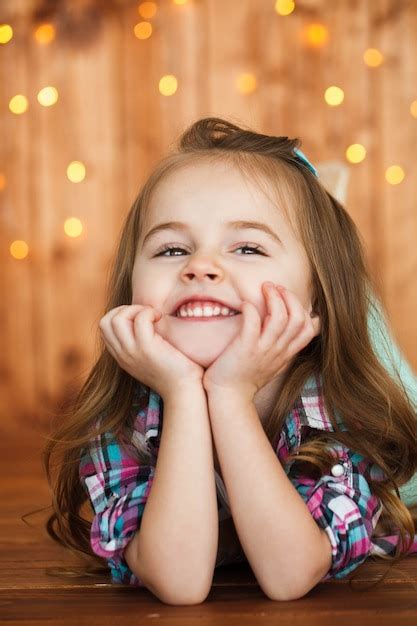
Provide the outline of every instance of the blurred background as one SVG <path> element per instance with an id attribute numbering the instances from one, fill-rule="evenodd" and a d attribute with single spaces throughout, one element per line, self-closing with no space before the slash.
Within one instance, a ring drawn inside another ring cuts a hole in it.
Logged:
<path id="1" fill-rule="evenodd" d="M 342 201 L 360 229 L 377 292 L 387 312 L 394 337 L 413 368 L 417 371 L 417 175 L 416 171 L 417 119 L 417 0 L 159 0 L 151 3 L 125 0 L 0 0 L 0 230 L 0 429 L 46 428 L 52 415 L 80 387 L 93 363 L 110 264 L 124 219 L 141 186 L 159 159 L 172 149 L 183 129 L 202 116 L 220 116 L 263 133 L 301 138 L 303 151 L 317 168 L 325 185 Z"/>

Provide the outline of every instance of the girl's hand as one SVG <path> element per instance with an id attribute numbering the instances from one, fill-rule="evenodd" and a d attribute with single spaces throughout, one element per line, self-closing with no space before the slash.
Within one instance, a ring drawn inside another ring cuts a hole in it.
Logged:
<path id="1" fill-rule="evenodd" d="M 150 306 L 136 305 L 122 305 L 111 310 L 101 318 L 99 324 L 106 347 L 122 369 L 154 390 L 164 398 L 170 393 L 174 393 L 182 386 L 188 386 L 194 382 L 202 384 L 204 369 L 162 338 L 159 334 L 155 332 L 153 324 L 161 319 L 162 315 Z"/>
<path id="2" fill-rule="evenodd" d="M 247 301 L 242 306 L 243 321 L 241 333 L 227 347 L 205 372 L 203 379 L 203 386 L 208 393 L 218 390 L 237 390 L 252 400 L 257 391 L 283 371 L 295 355 L 308 344 L 320 332 L 320 322 L 317 316 L 312 318 L 303 307 L 296 295 L 282 287 L 280 292 L 272 283 L 263 283 L 268 314 L 261 330 L 261 319 L 255 306 Z"/>

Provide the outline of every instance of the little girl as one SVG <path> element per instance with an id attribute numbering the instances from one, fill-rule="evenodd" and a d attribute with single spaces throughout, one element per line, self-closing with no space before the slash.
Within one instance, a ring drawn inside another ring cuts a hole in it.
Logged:
<path id="1" fill-rule="evenodd" d="M 127 217 L 111 275 L 106 312 L 99 323 L 104 347 L 74 404 L 45 450 L 47 472 L 55 440 L 65 452 L 55 488 L 54 509 L 46 527 L 54 539 L 109 565 L 113 582 L 146 587 L 167 604 L 201 603 L 209 594 L 215 566 L 247 560 L 265 594 L 274 601 L 300 598 L 321 581 L 344 578 L 371 555 L 395 561 L 417 550 L 415 522 L 398 491 L 417 471 L 416 408 L 404 377 L 415 383 L 406 363 L 399 373 L 393 361 L 382 358 L 381 342 L 388 333 L 374 297 L 357 229 L 345 209 L 321 184 L 317 171 L 298 148 L 300 140 L 259 134 L 218 118 L 197 120 L 181 137 L 178 150 L 163 160 L 150 175 Z M 80 516 L 81 505 L 91 502 L 93 516 L 89 521 Z"/>

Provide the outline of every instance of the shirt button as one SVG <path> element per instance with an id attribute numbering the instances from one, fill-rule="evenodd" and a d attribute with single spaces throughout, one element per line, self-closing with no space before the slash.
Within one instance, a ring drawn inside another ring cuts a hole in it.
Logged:
<path id="1" fill-rule="evenodd" d="M 344 469 L 343 465 L 339 464 L 335 464 L 331 469 L 331 472 L 334 477 L 341 477 L 343 474 L 344 476 Z"/>

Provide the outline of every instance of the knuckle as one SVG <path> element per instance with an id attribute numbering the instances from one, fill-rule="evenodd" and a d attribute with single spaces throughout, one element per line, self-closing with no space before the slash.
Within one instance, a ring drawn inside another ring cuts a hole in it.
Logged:
<path id="1" fill-rule="evenodd" d="M 298 315 L 294 317 L 293 323 L 294 327 L 300 330 L 304 327 L 305 323 L 305 317 L 303 316 Z"/>

